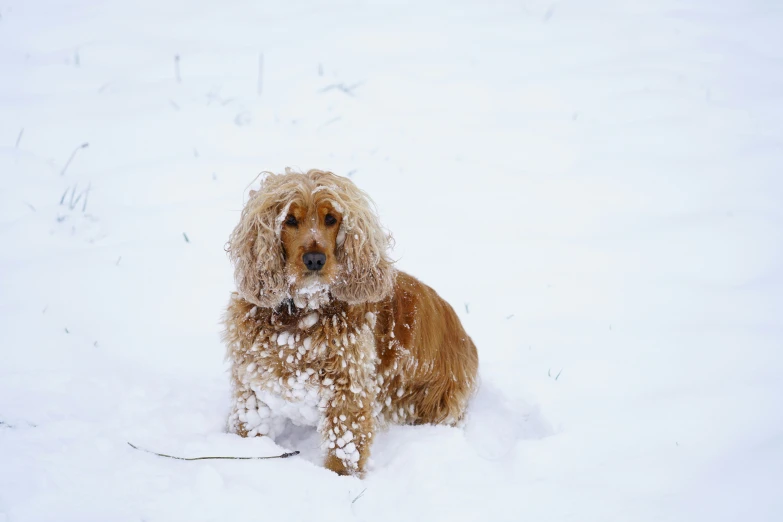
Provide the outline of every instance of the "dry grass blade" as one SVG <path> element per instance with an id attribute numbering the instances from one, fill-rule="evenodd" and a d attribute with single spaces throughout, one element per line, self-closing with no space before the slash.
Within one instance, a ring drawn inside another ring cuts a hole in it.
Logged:
<path id="1" fill-rule="evenodd" d="M 72 152 L 69 158 L 61 171 L 60 176 L 64 175 L 70 164 L 73 160 L 75 156 L 80 149 L 87 148 L 90 144 L 86 142 L 76 147 Z"/>
<path id="2" fill-rule="evenodd" d="M 353 504 L 354 503 L 363 496 L 366 491 L 366 487 L 365 489 L 361 491 L 361 492 L 358 496 L 353 499 L 351 503 Z"/>

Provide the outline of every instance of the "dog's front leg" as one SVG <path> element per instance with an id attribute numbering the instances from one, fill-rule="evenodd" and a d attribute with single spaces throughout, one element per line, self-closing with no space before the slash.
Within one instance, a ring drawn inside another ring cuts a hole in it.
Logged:
<path id="1" fill-rule="evenodd" d="M 240 384 L 235 385 L 233 406 L 228 421 L 228 431 L 239 435 L 245 437 L 263 436 L 268 435 L 274 437 L 274 433 L 270 433 L 270 426 L 273 420 L 270 409 L 262 401 L 258 400 L 253 390 Z"/>
<path id="2" fill-rule="evenodd" d="M 362 475 L 370 454 L 370 447 L 374 438 L 376 425 L 373 413 L 373 405 L 375 398 L 375 391 L 370 387 L 361 386 L 348 376 L 344 375 L 336 378 L 334 393 L 326 408 L 319 424 L 319 428 L 326 451 L 325 467 L 341 475 Z"/>
<path id="3" fill-rule="evenodd" d="M 249 390 L 235 397 L 235 401 L 228 422 L 228 431 L 245 437 L 268 436 L 274 440 L 285 428 L 287 421 L 285 417 L 276 415 L 272 409 L 251 390 Z"/>
<path id="4" fill-rule="evenodd" d="M 228 420 L 228 431 L 244 437 L 268 436 L 274 439 L 285 427 L 286 419 L 277 415 L 257 393 L 258 387 L 252 386 L 245 380 L 241 379 L 239 375 L 248 375 L 247 369 L 243 366 L 232 372 L 233 404 Z"/>
<path id="5" fill-rule="evenodd" d="M 362 475 L 365 470 L 376 431 L 376 420 L 375 416 L 377 389 L 375 374 L 378 362 L 372 325 L 368 323 L 354 329 L 330 332 L 331 356 L 323 363 L 321 385 L 329 390 L 318 427 L 326 454 L 325 467 L 341 475 Z M 332 324 L 337 328 L 339 319 L 333 319 Z M 343 328 L 347 327 L 346 321 L 342 321 Z M 374 319 L 374 314 L 366 314 Z"/>

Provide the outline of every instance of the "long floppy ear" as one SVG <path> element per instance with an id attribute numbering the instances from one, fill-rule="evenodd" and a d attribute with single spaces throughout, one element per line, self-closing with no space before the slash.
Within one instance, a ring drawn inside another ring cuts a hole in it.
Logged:
<path id="1" fill-rule="evenodd" d="M 235 268 L 234 273 L 236 287 L 242 298 L 259 306 L 267 308 L 274 308 L 286 298 L 288 287 L 284 275 L 284 256 L 280 238 L 279 227 L 280 202 L 274 196 L 270 186 L 275 184 L 273 179 L 280 176 L 269 176 L 258 191 L 251 191 L 250 197 L 243 210 L 239 223 L 230 236 L 226 249 Z"/>
<path id="2" fill-rule="evenodd" d="M 392 261 L 388 256 L 388 250 L 391 245 L 392 237 L 381 225 L 368 197 L 350 181 L 339 177 L 337 197 L 344 213 L 338 240 L 336 256 L 342 268 L 341 273 L 331 290 L 333 296 L 350 304 L 380 301 L 392 292 L 396 274 Z"/>

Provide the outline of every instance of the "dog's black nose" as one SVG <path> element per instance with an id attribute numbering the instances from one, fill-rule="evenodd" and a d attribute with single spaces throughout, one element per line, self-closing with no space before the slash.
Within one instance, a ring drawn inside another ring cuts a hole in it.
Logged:
<path id="1" fill-rule="evenodd" d="M 322 269 L 326 261 L 326 255 L 322 253 L 312 252 L 308 252 L 303 255 L 303 261 L 307 268 L 312 271 L 318 271 Z"/>

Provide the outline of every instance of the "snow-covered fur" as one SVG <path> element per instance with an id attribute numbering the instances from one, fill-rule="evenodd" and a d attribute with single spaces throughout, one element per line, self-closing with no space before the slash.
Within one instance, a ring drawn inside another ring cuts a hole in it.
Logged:
<path id="1" fill-rule="evenodd" d="M 434 423 L 455 424 L 464 416 L 467 403 L 475 389 L 478 362 L 476 348 L 451 307 L 430 288 L 410 276 L 395 269 L 387 254 L 390 237 L 382 228 L 367 196 L 348 179 L 315 169 L 303 174 L 288 170 L 282 175 L 267 175 L 258 191 L 253 192 L 228 243 L 238 291 L 232 295 L 226 315 L 224 337 L 230 358 L 234 403 L 228 422 L 229 430 L 242 436 L 278 436 L 287 423 L 317 426 L 326 456 L 325 467 L 342 474 L 363 474 L 376 430 L 388 422 L 408 424 Z M 316 272 L 304 267 L 303 254 L 314 251 L 327 256 L 323 268 Z"/>

